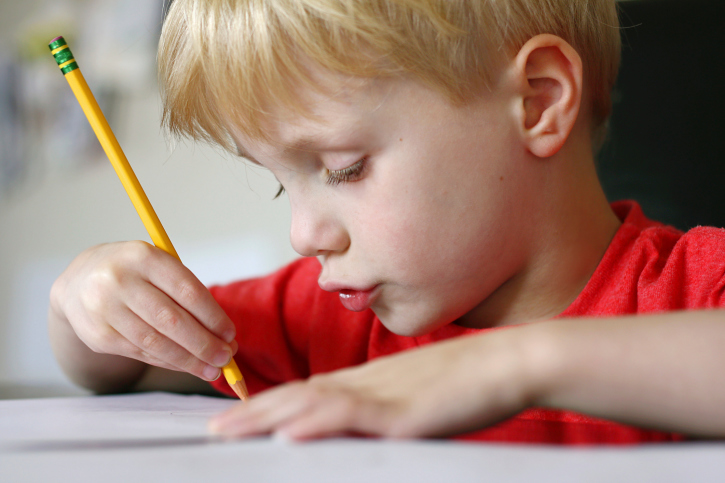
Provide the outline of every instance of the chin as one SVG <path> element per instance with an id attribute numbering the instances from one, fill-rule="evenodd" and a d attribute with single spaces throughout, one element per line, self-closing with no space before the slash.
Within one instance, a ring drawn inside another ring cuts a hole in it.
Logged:
<path id="1" fill-rule="evenodd" d="M 376 315 L 384 326 L 394 334 L 407 337 L 416 337 L 428 334 L 452 322 L 452 320 L 436 318 L 420 314 L 409 316 L 399 315 L 402 311 L 378 310 L 373 310 Z"/>

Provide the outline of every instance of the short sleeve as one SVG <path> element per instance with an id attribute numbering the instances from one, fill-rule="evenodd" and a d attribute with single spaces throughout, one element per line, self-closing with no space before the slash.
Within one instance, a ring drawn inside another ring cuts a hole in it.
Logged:
<path id="1" fill-rule="evenodd" d="M 687 232 L 677 242 L 663 267 L 657 283 L 651 289 L 662 293 L 659 298 L 667 297 L 665 303 L 668 309 L 701 309 L 725 307 L 725 230 L 711 227 L 698 227 Z"/>

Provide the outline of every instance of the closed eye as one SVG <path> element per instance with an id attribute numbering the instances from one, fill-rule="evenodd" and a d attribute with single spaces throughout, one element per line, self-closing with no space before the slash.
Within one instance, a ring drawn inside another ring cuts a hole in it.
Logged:
<path id="1" fill-rule="evenodd" d="M 366 156 L 346 168 L 338 170 L 328 170 L 326 183 L 334 186 L 343 183 L 352 182 L 361 179 L 367 165 L 368 157 Z"/>
<path id="2" fill-rule="evenodd" d="M 349 167 L 338 170 L 328 170 L 326 178 L 326 183 L 333 186 L 343 183 L 356 181 L 362 178 L 367 165 L 368 157 L 365 156 Z M 279 198 L 285 191 L 284 186 L 280 183 L 279 188 L 273 199 Z"/>

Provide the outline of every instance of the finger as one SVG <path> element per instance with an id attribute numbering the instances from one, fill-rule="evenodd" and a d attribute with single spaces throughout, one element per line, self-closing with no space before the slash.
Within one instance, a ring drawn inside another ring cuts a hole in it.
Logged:
<path id="1" fill-rule="evenodd" d="M 89 334 L 81 333 L 77 334 L 82 341 L 93 351 L 99 353 L 117 355 L 138 360 L 148 364 L 176 371 L 181 371 L 181 369 L 166 362 L 151 356 L 138 348 L 112 327 L 104 323 L 103 329 L 95 331 Z"/>
<path id="2" fill-rule="evenodd" d="M 145 362 L 150 358 L 152 358 L 201 378 L 208 381 L 215 380 L 219 377 L 221 370 L 197 358 L 184 348 L 156 330 L 129 309 L 125 309 L 123 314 L 115 318 L 112 327 L 124 338 L 135 347 L 136 358 Z"/>
<path id="3" fill-rule="evenodd" d="M 140 319 L 145 321 L 156 331 L 183 348 L 187 352 L 205 364 L 219 368 L 227 364 L 231 359 L 233 351 L 229 344 L 218 338 L 199 323 L 197 319 L 190 314 L 160 290 L 139 280 L 138 287 L 133 287 L 127 293 L 127 305 Z M 155 342 L 151 334 L 147 332 L 143 335 L 152 337 L 150 343 Z"/>
<path id="4" fill-rule="evenodd" d="M 232 351 L 233 356 L 234 355 L 238 352 L 239 346 L 236 340 L 232 340 L 229 345 Z"/>
<path id="5" fill-rule="evenodd" d="M 280 425 L 276 431 L 285 439 L 297 441 L 329 437 L 340 434 L 355 433 L 385 435 L 388 426 L 385 422 L 391 419 L 382 406 L 370 401 L 366 401 L 351 397 L 347 394 L 339 394 L 324 399 Z"/>
<path id="6" fill-rule="evenodd" d="M 165 362 L 161 360 L 146 354 L 144 362 L 150 365 L 170 370 L 177 372 L 185 372 L 184 370 Z"/>
<path id="7" fill-rule="evenodd" d="M 211 419 L 209 423 L 209 428 L 212 433 L 230 437 L 239 437 L 270 433 L 285 422 L 307 410 L 313 402 L 309 396 L 305 396 L 302 383 L 291 383 L 265 392 L 250 399 L 247 403 L 237 405 Z"/>
<path id="8" fill-rule="evenodd" d="M 150 283 L 166 294 L 185 310 L 208 330 L 229 344 L 236 335 L 236 328 L 224 311 L 218 304 L 209 291 L 194 275 L 194 274 L 174 257 L 161 250 L 144 243 L 142 246 L 134 247 L 135 252 L 132 256 L 140 257 L 148 268 L 145 274 Z"/>

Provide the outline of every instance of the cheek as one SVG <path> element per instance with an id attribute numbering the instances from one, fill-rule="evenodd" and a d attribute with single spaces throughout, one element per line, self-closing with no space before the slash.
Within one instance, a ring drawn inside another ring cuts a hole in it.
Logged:
<path id="1" fill-rule="evenodd" d="M 507 197 L 503 192 L 505 183 L 500 181 L 500 175 L 474 173 L 458 176 L 431 171 L 424 175 L 408 176 L 406 183 L 393 183 L 389 186 L 381 186 L 372 203 L 357 213 L 357 232 L 353 238 L 353 245 L 356 239 L 365 259 L 382 275 L 404 285 L 436 287 L 439 291 L 447 284 L 453 285 L 463 280 L 470 284 L 472 278 L 480 278 L 482 273 L 499 278 L 492 271 L 493 265 L 497 270 L 508 256 L 504 252 L 507 227 L 506 211 Z"/>
<path id="2" fill-rule="evenodd" d="M 469 277 L 487 266 L 486 262 L 501 256 L 503 242 L 511 228 L 511 220 L 506 220 L 515 190 L 512 185 L 515 167 L 512 162 L 514 145 L 503 125 L 484 135 L 469 135 L 462 126 L 453 133 L 436 131 L 407 135 L 406 142 L 387 154 L 385 162 L 375 167 L 365 199 L 356 215 L 357 237 L 365 254 L 365 258 L 385 273 L 413 284 L 442 283 L 446 280 Z"/>
<path id="3" fill-rule="evenodd" d="M 445 205 L 439 202 L 433 197 L 417 195 L 422 192 L 418 190 L 413 195 L 404 187 L 400 187 L 391 195 L 381 195 L 364 218 L 366 222 L 360 226 L 359 234 L 365 247 L 366 257 L 382 272 L 401 283 L 418 285 L 436 277 L 440 277 L 446 268 L 445 263 L 451 248 L 451 220 L 447 218 Z"/>

